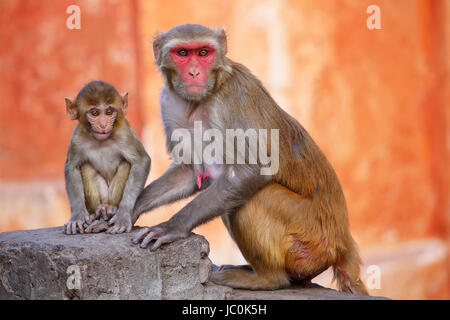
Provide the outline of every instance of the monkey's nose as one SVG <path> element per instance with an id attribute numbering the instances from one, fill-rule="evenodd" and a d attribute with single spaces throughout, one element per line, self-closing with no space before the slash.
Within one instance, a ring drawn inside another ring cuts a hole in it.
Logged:
<path id="1" fill-rule="evenodd" d="M 196 77 L 201 73 L 198 71 L 190 71 L 188 74 L 194 78 Z"/>

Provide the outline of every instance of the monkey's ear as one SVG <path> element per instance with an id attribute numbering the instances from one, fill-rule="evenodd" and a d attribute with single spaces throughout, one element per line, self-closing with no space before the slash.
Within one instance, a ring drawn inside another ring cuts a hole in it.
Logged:
<path id="1" fill-rule="evenodd" d="M 158 59 L 160 51 L 161 40 L 163 33 L 164 32 L 160 32 L 156 34 L 155 34 L 153 38 L 153 50 L 154 56 L 156 61 L 158 61 Z"/>
<path id="2" fill-rule="evenodd" d="M 128 111 L 128 92 L 125 92 L 121 94 L 122 102 L 123 100 L 122 111 L 125 116 L 126 115 Z"/>
<path id="3" fill-rule="evenodd" d="M 77 107 L 75 103 L 75 99 L 65 97 L 66 108 L 66 112 L 70 120 L 77 120 L 78 116 L 78 112 Z"/>
<path id="4" fill-rule="evenodd" d="M 217 27 L 219 28 L 215 28 L 214 31 L 216 34 L 220 44 L 223 50 L 223 52 L 224 56 L 227 52 L 227 38 L 225 30 L 223 27 Z"/>

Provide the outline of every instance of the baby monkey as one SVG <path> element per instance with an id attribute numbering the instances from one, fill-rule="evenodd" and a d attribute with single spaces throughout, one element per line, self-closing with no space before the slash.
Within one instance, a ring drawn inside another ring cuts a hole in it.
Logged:
<path id="1" fill-rule="evenodd" d="M 73 132 L 67 154 L 67 159 L 65 165 L 65 181 L 71 209 L 71 217 L 65 225 L 65 233 L 70 234 L 106 231 L 110 233 L 130 232 L 132 227 L 131 215 L 137 198 L 143 188 L 149 173 L 151 161 L 142 144 L 128 122 L 125 117 L 128 107 L 128 93 L 120 94 L 112 85 L 102 81 L 92 81 L 85 85 L 74 99 L 66 98 L 66 111 L 70 119 L 79 121 Z"/>

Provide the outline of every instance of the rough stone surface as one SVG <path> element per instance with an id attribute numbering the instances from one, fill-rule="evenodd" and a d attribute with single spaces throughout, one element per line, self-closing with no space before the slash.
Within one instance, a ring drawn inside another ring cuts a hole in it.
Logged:
<path id="1" fill-rule="evenodd" d="M 325 288 L 316 284 L 311 284 L 307 286 L 298 286 L 287 289 L 283 289 L 271 291 L 261 291 L 239 290 L 234 290 L 226 295 L 226 298 L 232 300 L 310 300 L 373 300 L 386 299 L 388 298 L 373 296 L 366 296 L 340 292 L 332 289 Z"/>
<path id="2" fill-rule="evenodd" d="M 377 298 L 347 294 L 315 285 L 272 291 L 260 291 L 238 290 L 212 284 L 208 281 L 212 268 L 212 263 L 208 257 L 209 245 L 204 237 L 193 234 L 189 237 L 164 246 L 154 252 L 131 244 L 131 234 L 110 235 L 105 233 L 93 234 L 64 235 L 62 227 L 0 233 L 0 299 L 206 299 L 210 300 L 225 299 L 233 300 L 244 299 L 254 300 L 263 299 L 370 299 Z M 75 270 L 79 270 L 79 287 L 74 279 L 78 276 Z M 132 233 L 137 232 L 140 228 L 135 228 Z"/>
<path id="3" fill-rule="evenodd" d="M 209 249 L 208 243 L 202 236 L 193 235 L 188 238 L 163 247 L 155 253 L 147 249 L 142 249 L 130 242 L 131 234 L 109 235 L 104 233 L 92 234 L 64 235 L 62 227 L 43 229 L 0 233 L 0 299 L 14 298 L 19 299 L 202 299 L 205 291 L 201 281 L 205 281 L 204 269 L 210 270 L 211 263 L 208 257 Z M 78 266 L 81 274 L 80 289 L 70 290 L 67 285 L 73 275 L 67 272 L 70 265 Z"/>

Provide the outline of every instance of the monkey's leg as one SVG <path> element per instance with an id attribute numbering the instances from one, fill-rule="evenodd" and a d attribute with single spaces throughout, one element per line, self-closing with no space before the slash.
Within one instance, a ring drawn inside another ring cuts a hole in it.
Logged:
<path id="1" fill-rule="evenodd" d="M 321 256 L 319 250 L 307 252 L 300 246 L 293 234 L 301 237 L 303 229 L 299 226 L 307 220 L 307 214 L 310 207 L 310 199 L 305 199 L 281 185 L 272 183 L 265 187 L 252 197 L 248 203 L 238 211 L 228 216 L 224 216 L 224 222 L 245 258 L 250 263 L 254 270 L 236 269 L 232 268 L 213 273 L 211 281 L 236 288 L 253 289 L 275 289 L 288 286 L 291 280 L 308 280 L 328 267 L 328 263 Z M 304 240 L 306 244 L 311 240 L 305 236 Z"/>
<path id="2" fill-rule="evenodd" d="M 84 223 L 89 222 L 91 218 L 86 208 L 86 204 L 85 197 L 83 181 L 81 174 L 80 168 L 74 165 L 73 161 L 66 160 L 64 172 L 65 178 L 65 183 L 70 205 L 71 215 L 68 221 L 64 225 L 66 235 L 67 234 L 76 234 L 78 229 L 80 233 L 84 233 Z"/>
<path id="3" fill-rule="evenodd" d="M 213 264 L 212 267 L 212 271 L 215 272 L 223 271 L 229 269 L 242 269 L 246 270 L 253 271 L 253 269 L 249 264 L 243 265 L 237 265 L 239 266 L 233 265 L 220 265 L 220 266 Z"/>
<path id="4" fill-rule="evenodd" d="M 127 161 L 122 161 L 119 165 L 113 178 L 110 183 L 108 192 L 109 196 L 109 204 L 106 205 L 104 209 L 104 213 L 106 217 L 105 221 L 115 215 L 121 202 L 124 195 L 124 191 L 130 174 L 131 166 Z M 130 222 L 127 226 L 121 225 L 123 226 L 116 225 L 115 219 L 121 218 L 116 216 L 109 220 L 108 225 L 115 224 L 112 226 L 108 226 L 106 233 L 121 233 L 125 231 L 127 232 L 131 231 L 132 225 Z"/>
<path id="5" fill-rule="evenodd" d="M 123 193 L 129 174 L 131 166 L 127 161 L 122 161 L 118 167 L 116 173 L 110 183 L 108 192 L 109 194 L 109 200 L 110 210 L 112 210 L 115 212 L 108 212 L 108 214 L 114 214 L 122 199 Z"/>
<path id="6" fill-rule="evenodd" d="M 103 219 L 95 220 L 97 218 L 101 215 L 101 210 L 106 210 L 105 206 L 107 206 L 108 200 L 108 187 L 104 178 L 89 164 L 84 164 L 81 168 L 81 174 L 84 187 L 86 206 L 88 211 L 91 215 L 90 221 L 85 224 L 85 232 L 88 233 L 94 232 L 94 233 L 103 231 L 107 229 L 107 223 Z"/>
<path id="7" fill-rule="evenodd" d="M 89 213 L 91 214 L 95 213 L 97 207 L 103 203 L 107 202 L 107 187 L 106 182 L 98 173 L 93 166 L 88 163 L 81 165 L 81 173 L 83 184 L 85 197 L 86 207 Z"/>

